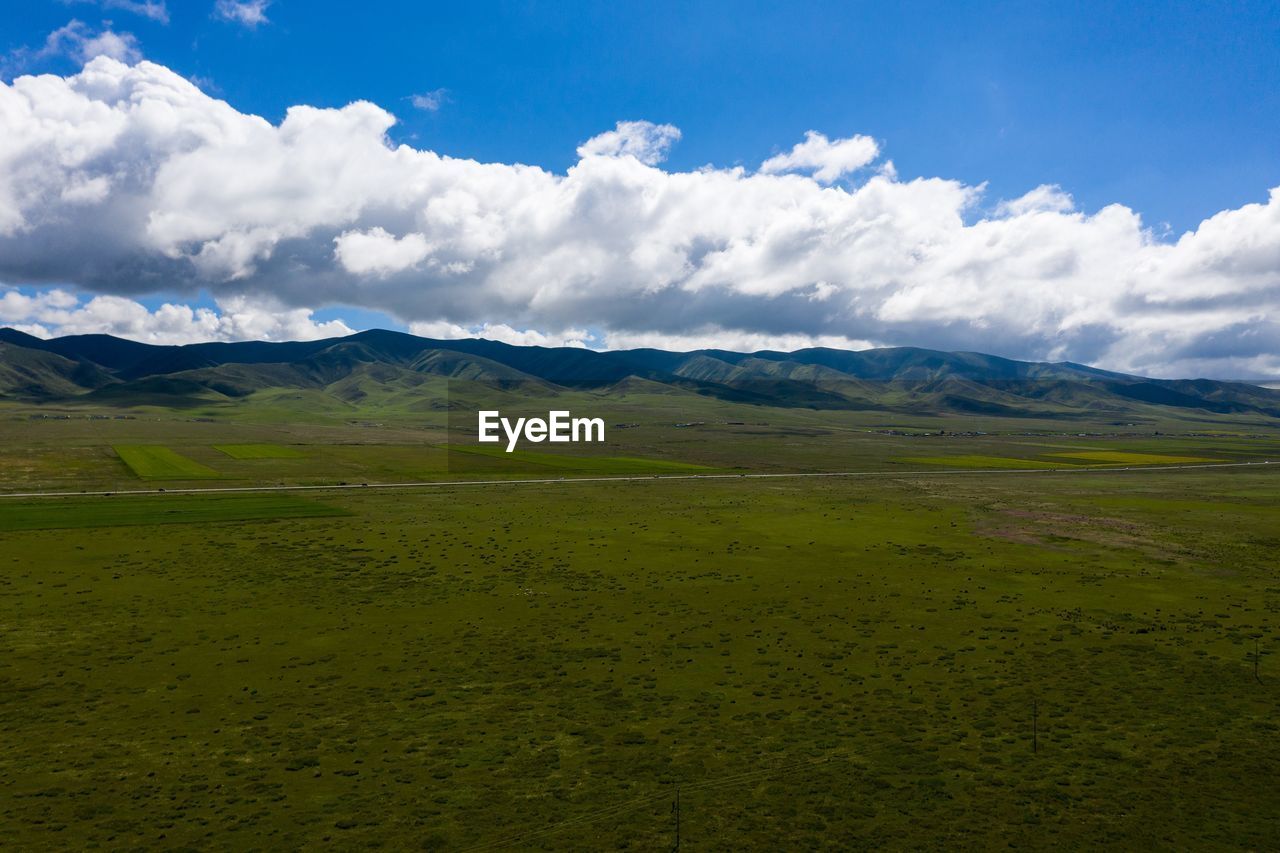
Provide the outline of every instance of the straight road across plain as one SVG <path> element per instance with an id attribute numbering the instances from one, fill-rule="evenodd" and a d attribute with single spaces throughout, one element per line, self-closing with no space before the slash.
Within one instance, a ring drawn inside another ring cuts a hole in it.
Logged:
<path id="1" fill-rule="evenodd" d="M 504 486 L 553 485 L 666 481 L 831 478 L 889 478 L 992 475 L 1030 475 L 1122 473 L 1137 474 L 1175 471 L 1250 468 L 1276 464 L 1271 460 L 1244 462 L 1208 463 L 1174 465 L 1104 466 L 1043 469 L 953 469 L 918 471 L 875 470 L 871 471 L 745 473 L 643 475 L 518 479 L 425 481 L 391 483 L 281 485 L 62 491 L 0 493 L 0 499 L 72 497 L 94 495 L 113 497 L 204 494 L 365 490 L 464 488 Z"/>

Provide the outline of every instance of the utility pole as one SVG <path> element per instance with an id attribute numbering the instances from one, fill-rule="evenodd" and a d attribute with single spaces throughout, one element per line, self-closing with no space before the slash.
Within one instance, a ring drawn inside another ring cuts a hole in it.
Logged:
<path id="1" fill-rule="evenodd" d="M 1033 698 L 1033 754 L 1038 754 L 1038 701 Z"/>

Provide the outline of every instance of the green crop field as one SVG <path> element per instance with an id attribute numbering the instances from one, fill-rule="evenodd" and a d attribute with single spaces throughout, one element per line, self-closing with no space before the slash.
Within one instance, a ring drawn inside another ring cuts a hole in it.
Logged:
<path id="1" fill-rule="evenodd" d="M 215 445 L 215 449 L 235 459 L 288 459 L 301 458 L 305 455 L 296 448 L 289 447 L 273 444 L 257 443 L 259 444 L 231 444 Z"/>
<path id="2" fill-rule="evenodd" d="M 186 457 L 167 447 L 152 445 L 117 445 L 113 448 L 119 457 L 139 478 L 147 479 L 189 480 L 215 478 L 219 476 L 217 472 L 211 468 Z"/>

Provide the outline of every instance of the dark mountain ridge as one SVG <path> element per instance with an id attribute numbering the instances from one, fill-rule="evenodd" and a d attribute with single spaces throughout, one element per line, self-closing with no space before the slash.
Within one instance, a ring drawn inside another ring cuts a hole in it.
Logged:
<path id="1" fill-rule="evenodd" d="M 126 406 L 134 393 L 152 403 L 163 396 L 238 399 L 268 388 L 326 389 L 343 382 L 342 397 L 357 396 L 351 382 L 401 383 L 409 376 L 438 376 L 512 386 L 530 382 L 530 389 L 578 388 L 608 389 L 633 378 L 734 401 L 769 405 L 1048 417 L 1127 412 L 1155 407 L 1280 418 L 1280 392 L 1243 383 L 1208 380 L 1158 380 L 1107 371 L 1069 362 L 1026 362 L 972 352 L 944 352 L 911 347 L 848 351 L 827 348 L 743 353 L 714 349 L 680 352 L 646 349 L 601 352 L 583 349 L 518 346 L 482 339 L 438 340 L 385 330 L 371 330 L 340 338 L 293 342 L 213 342 L 177 346 L 144 344 L 107 335 L 79 335 L 46 340 L 6 328 L 0 330 L 0 396 L 32 402 L 91 400 Z"/>

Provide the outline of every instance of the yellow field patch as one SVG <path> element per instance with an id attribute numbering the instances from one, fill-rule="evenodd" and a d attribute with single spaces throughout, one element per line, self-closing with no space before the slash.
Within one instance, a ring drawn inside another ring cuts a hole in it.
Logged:
<path id="1" fill-rule="evenodd" d="M 1080 452 L 1052 454 L 1053 457 L 1103 464 L 1130 464 L 1139 465 L 1162 464 L 1184 464 L 1218 462 L 1224 460 L 1211 458 L 1112 451 L 1078 451 Z"/>

